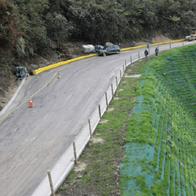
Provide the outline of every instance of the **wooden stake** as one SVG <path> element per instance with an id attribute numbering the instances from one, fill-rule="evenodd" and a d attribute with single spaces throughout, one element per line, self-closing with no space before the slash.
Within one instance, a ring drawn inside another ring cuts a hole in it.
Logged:
<path id="1" fill-rule="evenodd" d="M 109 104 L 108 101 L 107 92 L 105 92 L 106 105 L 108 108 Z"/>
<path id="2" fill-rule="evenodd" d="M 88 120 L 89 127 L 90 137 L 92 136 L 92 131 L 91 122 L 89 118 Z"/>
<path id="3" fill-rule="evenodd" d="M 73 142 L 73 146 L 74 156 L 74 161 L 76 165 L 77 163 L 77 155 L 75 142 Z"/>
<path id="4" fill-rule="evenodd" d="M 112 98 L 114 94 L 113 84 L 111 84 Z"/>
<path id="5" fill-rule="evenodd" d="M 51 196 L 55 196 L 54 188 L 52 179 L 51 174 L 51 172 L 49 171 L 47 172 L 50 186 L 51 192 Z"/>
<path id="6" fill-rule="evenodd" d="M 122 71 L 120 69 L 120 78 L 122 78 Z"/>
<path id="7" fill-rule="evenodd" d="M 118 79 L 116 75 L 115 79 L 116 77 L 116 87 L 118 87 Z"/>
<path id="8" fill-rule="evenodd" d="M 130 62 L 132 65 L 133 61 L 132 56 L 130 56 Z"/>
<path id="9" fill-rule="evenodd" d="M 100 103 L 98 107 L 99 115 L 99 116 L 101 120 L 101 108 Z"/>

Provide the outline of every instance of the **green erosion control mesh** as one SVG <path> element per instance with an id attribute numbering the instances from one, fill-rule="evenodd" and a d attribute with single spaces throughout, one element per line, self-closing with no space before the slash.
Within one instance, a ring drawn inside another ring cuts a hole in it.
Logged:
<path id="1" fill-rule="evenodd" d="M 178 49 L 165 53 L 158 58 L 153 59 L 146 64 L 140 84 L 138 88 L 138 93 L 137 102 L 133 112 L 133 116 L 129 122 L 125 148 L 125 157 L 121 165 L 121 183 L 120 183 L 122 195 L 132 196 L 141 195 L 153 196 L 157 195 L 170 196 L 192 196 L 196 195 L 196 109 L 196 46 L 186 47 L 182 49 Z"/>

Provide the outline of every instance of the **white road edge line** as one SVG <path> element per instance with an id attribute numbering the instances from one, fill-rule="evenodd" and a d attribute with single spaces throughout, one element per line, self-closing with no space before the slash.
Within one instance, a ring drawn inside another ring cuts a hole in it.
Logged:
<path id="1" fill-rule="evenodd" d="M 58 72 L 55 72 L 51 78 L 40 88 L 34 93 L 32 95 L 25 99 L 24 100 L 22 103 L 14 108 L 6 114 L 5 114 L 7 111 L 9 107 L 13 102 L 19 93 L 19 92 L 23 86 L 25 82 L 26 79 L 23 79 L 22 84 L 21 82 L 20 88 L 18 88 L 16 92 L 12 98 L 9 102 L 4 109 L 0 112 L 3 112 L 2 114 L 0 113 L 0 124 L 6 120 L 4 119 L 6 119 L 12 114 L 23 106 L 25 105 L 28 100 L 33 98 L 49 85 L 50 85 L 57 75 Z M 4 113 L 3 111 L 5 109 Z M 2 116 L 5 115 L 4 117 Z"/>
<path id="2" fill-rule="evenodd" d="M 0 112 L 0 118 L 5 114 L 10 106 L 14 101 L 22 88 L 24 86 L 26 79 L 23 79 L 16 91 L 14 95 L 13 96 Z"/>

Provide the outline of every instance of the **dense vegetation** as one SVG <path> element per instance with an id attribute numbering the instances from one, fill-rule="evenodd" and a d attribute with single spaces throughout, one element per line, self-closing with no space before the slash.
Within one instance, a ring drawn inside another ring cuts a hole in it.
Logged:
<path id="1" fill-rule="evenodd" d="M 14 69 L 14 64 L 20 64 L 28 66 L 32 63 L 37 64 L 41 63 L 46 64 L 45 59 L 50 58 L 48 63 L 58 61 L 58 57 L 71 57 L 73 53 L 77 55 L 81 53 L 78 43 L 102 43 L 109 41 L 118 43 L 122 42 L 129 43 L 143 39 L 149 40 L 156 35 L 165 35 L 168 37 L 180 37 L 190 33 L 196 26 L 196 0 L 112 0 L 114 1 L 106 0 L 99 1 L 97 0 L 0 0 L 0 76 L 1 80 L 0 87 L 4 91 L 9 85 L 10 78 Z M 40 58 L 40 55 L 46 58 L 44 59 Z"/>
<path id="2" fill-rule="evenodd" d="M 116 0 L 112 1 L 106 0 L 101 1 L 95 0 L 10 0 L 0 0 L 0 48 L 10 47 L 14 53 L 21 58 L 41 52 L 42 50 L 50 47 L 55 48 L 61 48 L 63 43 L 69 40 L 74 41 L 83 41 L 97 43 L 108 41 L 120 42 L 121 41 L 148 38 L 156 34 L 166 34 L 175 37 L 181 36 L 190 32 L 192 27 L 196 27 L 196 0 L 137 0 Z"/>

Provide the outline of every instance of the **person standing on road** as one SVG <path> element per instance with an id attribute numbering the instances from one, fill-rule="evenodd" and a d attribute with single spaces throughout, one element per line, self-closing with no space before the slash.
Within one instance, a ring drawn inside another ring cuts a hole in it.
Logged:
<path id="1" fill-rule="evenodd" d="M 157 46 L 155 49 L 155 55 L 158 56 L 159 54 L 159 48 Z"/>
<path id="2" fill-rule="evenodd" d="M 149 53 L 147 49 L 144 51 L 145 58 L 146 57 L 147 58 Z"/>

